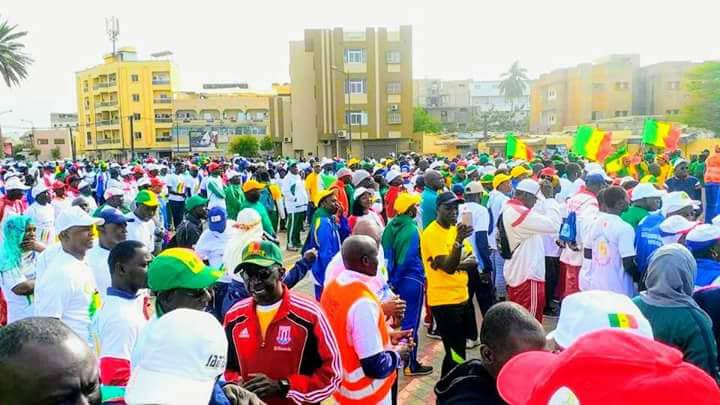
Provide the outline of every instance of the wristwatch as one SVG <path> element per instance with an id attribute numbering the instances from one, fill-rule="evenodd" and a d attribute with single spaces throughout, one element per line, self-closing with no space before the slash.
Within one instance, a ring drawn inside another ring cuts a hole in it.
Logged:
<path id="1" fill-rule="evenodd" d="M 289 391 L 290 387 L 289 381 L 286 379 L 277 380 L 280 387 L 280 394 L 282 397 L 286 397 Z"/>
<path id="2" fill-rule="evenodd" d="M 461 248 L 462 246 L 462 244 L 460 242 L 456 241 L 453 243 L 453 247 L 457 248 Z"/>

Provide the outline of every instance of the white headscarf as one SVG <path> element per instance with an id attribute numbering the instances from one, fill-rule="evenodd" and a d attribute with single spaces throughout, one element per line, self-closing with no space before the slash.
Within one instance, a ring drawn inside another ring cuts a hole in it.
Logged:
<path id="1" fill-rule="evenodd" d="M 262 219 L 255 209 L 247 208 L 239 212 L 237 218 L 236 223 L 231 226 L 237 228 L 237 232 L 233 232 L 233 235 L 226 245 L 223 262 L 227 273 L 236 280 L 241 281 L 243 280 L 233 273 L 236 268 L 242 261 L 242 251 L 249 242 L 263 239 Z"/>

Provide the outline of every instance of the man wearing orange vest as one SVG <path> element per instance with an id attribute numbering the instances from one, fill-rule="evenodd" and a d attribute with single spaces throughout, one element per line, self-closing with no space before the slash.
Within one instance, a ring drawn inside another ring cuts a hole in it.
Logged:
<path id="1" fill-rule="evenodd" d="M 326 313 L 337 340 L 343 368 L 343 379 L 338 390 L 332 395 L 339 404 L 392 404 L 392 387 L 397 375 L 397 369 L 402 367 L 403 359 L 406 360 L 413 345 L 411 330 L 395 332 L 389 332 L 379 299 L 368 287 L 377 271 L 378 263 L 378 253 L 377 244 L 372 238 L 362 235 L 350 236 L 342 245 L 342 254 L 345 270 L 325 287 L 320 303 Z"/>
<path id="2" fill-rule="evenodd" d="M 706 161 L 706 167 L 704 176 L 705 192 L 705 218 L 708 222 L 720 213 L 720 146 L 715 146 L 715 152 L 708 157 Z"/>

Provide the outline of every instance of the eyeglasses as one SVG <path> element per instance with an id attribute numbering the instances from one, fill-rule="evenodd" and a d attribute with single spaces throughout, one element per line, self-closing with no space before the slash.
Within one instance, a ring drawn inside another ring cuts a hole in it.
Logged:
<path id="1" fill-rule="evenodd" d="M 252 279 L 256 279 L 262 281 L 268 280 L 272 276 L 273 272 L 271 269 L 264 269 L 260 271 L 255 271 L 249 272 L 244 270 L 240 270 L 239 273 L 243 279 L 249 280 Z"/>

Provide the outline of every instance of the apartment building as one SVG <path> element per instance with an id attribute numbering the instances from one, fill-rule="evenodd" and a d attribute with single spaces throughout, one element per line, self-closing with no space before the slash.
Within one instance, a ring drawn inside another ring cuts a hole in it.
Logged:
<path id="1" fill-rule="evenodd" d="M 401 26 L 397 31 L 381 28 L 367 28 L 363 31 L 346 31 L 341 28 L 305 30 L 303 41 L 290 42 L 290 70 L 292 93 L 290 97 L 292 122 L 291 136 L 283 138 L 283 150 L 292 151 L 294 155 L 311 156 L 384 156 L 389 153 L 408 150 L 412 132 L 412 30 L 410 26 Z"/>
<path id="2" fill-rule="evenodd" d="M 177 82 L 176 71 L 171 61 L 167 59 L 139 60 L 134 48 L 127 47 L 119 49 L 116 53 L 105 55 L 103 63 L 76 73 L 76 87 L 78 114 L 78 133 L 77 142 L 78 154 L 82 156 L 120 159 L 129 158 L 132 152 L 137 156 L 153 155 L 159 157 L 169 156 L 173 147 L 171 132 L 174 114 L 173 103 L 173 87 Z"/>

